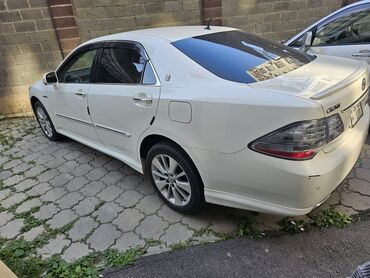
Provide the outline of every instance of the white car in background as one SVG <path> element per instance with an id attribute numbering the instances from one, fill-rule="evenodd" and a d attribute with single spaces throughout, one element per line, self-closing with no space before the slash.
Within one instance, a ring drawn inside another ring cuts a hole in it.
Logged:
<path id="1" fill-rule="evenodd" d="M 305 43 L 305 35 L 309 35 L 310 40 L 306 42 L 309 54 L 315 55 L 317 54 L 337 56 L 342 57 L 353 58 L 366 61 L 370 63 L 370 0 L 355 2 L 354 3 L 336 11 L 310 26 L 295 36 L 285 42 L 286 45 L 296 48 L 301 48 Z"/>
<path id="2" fill-rule="evenodd" d="M 365 62 L 328 57 L 313 57 L 277 43 L 233 28 L 193 26 L 141 30 L 101 37 L 84 43 L 72 52 L 55 71 L 48 73 L 30 88 L 30 100 L 41 129 L 50 140 L 57 140 L 63 135 L 119 159 L 141 173 L 147 173 L 158 194 L 171 208 L 184 213 L 194 213 L 207 202 L 244 209 L 284 215 L 301 215 L 309 212 L 324 201 L 349 173 L 360 155 L 369 125 L 369 66 Z"/>

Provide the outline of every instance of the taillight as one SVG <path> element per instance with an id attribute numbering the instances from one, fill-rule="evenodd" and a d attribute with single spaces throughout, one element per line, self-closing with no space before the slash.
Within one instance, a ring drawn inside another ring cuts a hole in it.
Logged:
<path id="1" fill-rule="evenodd" d="M 249 145 L 251 149 L 261 153 L 281 158 L 296 160 L 305 160 L 313 158 L 322 147 L 337 138 L 344 130 L 344 126 L 339 114 L 336 114 L 325 118 L 315 120 L 299 122 L 288 125 L 256 140 Z"/>

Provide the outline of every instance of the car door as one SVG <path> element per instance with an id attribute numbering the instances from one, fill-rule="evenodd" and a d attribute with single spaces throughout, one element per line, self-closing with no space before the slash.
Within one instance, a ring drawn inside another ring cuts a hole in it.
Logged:
<path id="1" fill-rule="evenodd" d="M 121 159 L 130 164 L 130 160 L 137 160 L 137 155 L 136 150 L 139 137 L 151 124 L 156 114 L 160 93 L 160 88 L 158 80 L 152 65 L 147 56 L 142 46 L 136 43 L 130 42 L 116 42 L 106 44 L 102 50 L 99 59 L 99 64 L 96 74 L 96 78 L 89 91 L 89 97 L 88 101 L 92 119 L 99 137 L 105 146 L 107 148 L 122 155 Z"/>
<path id="2" fill-rule="evenodd" d="M 88 109 L 88 104 L 87 99 L 90 86 L 90 79 L 97 52 L 97 48 L 90 47 L 86 48 L 83 48 L 77 51 L 61 65 L 57 71 L 58 81 L 53 87 L 47 96 L 52 104 L 54 116 L 54 123 L 58 131 L 59 131 L 77 139 L 82 139 L 94 142 L 98 142 L 98 138 L 90 117 Z"/>
<path id="3" fill-rule="evenodd" d="M 337 56 L 358 59 L 368 61 L 370 64 L 370 4 L 363 4 L 361 5 L 353 6 L 334 15 L 313 28 L 314 37 L 311 48 L 309 49 L 308 53 L 313 54 L 317 54 Z M 302 46 L 302 37 L 290 44 L 290 46 L 297 47 Z"/>

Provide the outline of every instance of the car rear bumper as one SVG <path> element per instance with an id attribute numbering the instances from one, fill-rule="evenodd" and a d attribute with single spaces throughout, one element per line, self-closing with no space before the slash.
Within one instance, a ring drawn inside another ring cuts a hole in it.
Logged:
<path id="1" fill-rule="evenodd" d="M 207 202 L 238 208 L 283 215 L 302 215 L 307 213 L 317 206 L 324 202 L 349 173 L 359 158 L 368 133 L 370 113 L 367 107 L 361 120 L 348 133 L 343 135 L 340 143 L 335 144 L 335 147 L 326 152 L 322 151 L 316 155 L 313 159 L 305 161 L 289 161 L 260 154 L 246 148 L 240 152 L 229 154 L 192 149 L 205 186 L 205 197 Z"/>

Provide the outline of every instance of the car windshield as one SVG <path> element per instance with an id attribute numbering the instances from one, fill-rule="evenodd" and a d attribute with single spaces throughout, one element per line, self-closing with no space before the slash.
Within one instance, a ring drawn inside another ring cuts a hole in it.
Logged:
<path id="1" fill-rule="evenodd" d="M 222 78 L 228 80 L 243 83 L 252 83 L 260 81 L 268 80 L 295 70 L 312 61 L 314 57 L 303 53 L 273 41 L 262 38 L 261 37 L 240 31 L 226 31 L 179 40 L 172 43 L 175 47 L 209 71 Z"/>

